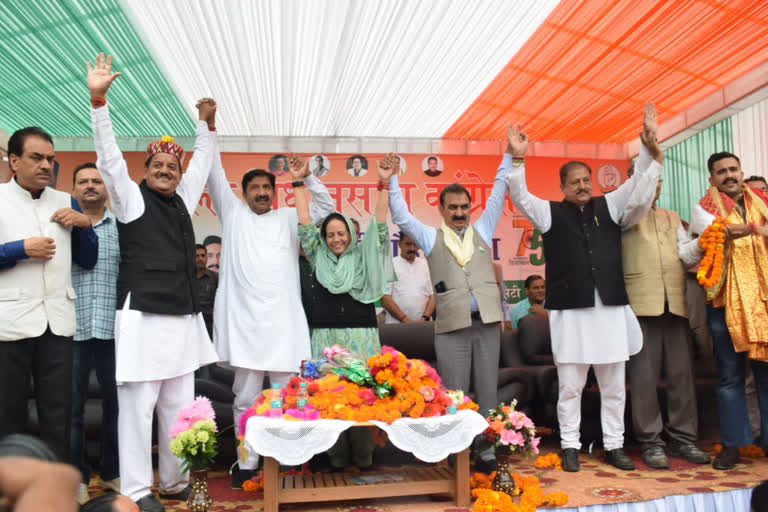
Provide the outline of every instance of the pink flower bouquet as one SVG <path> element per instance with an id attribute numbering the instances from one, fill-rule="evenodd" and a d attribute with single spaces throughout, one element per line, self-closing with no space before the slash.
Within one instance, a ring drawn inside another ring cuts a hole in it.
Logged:
<path id="1" fill-rule="evenodd" d="M 515 409 L 517 404 L 515 399 L 510 405 L 500 404 L 492 411 L 486 419 L 489 425 L 485 432 L 486 438 L 492 445 L 498 453 L 520 453 L 524 455 L 539 454 L 538 446 L 541 438 L 536 437 L 536 427 L 530 418 L 524 413 Z"/>

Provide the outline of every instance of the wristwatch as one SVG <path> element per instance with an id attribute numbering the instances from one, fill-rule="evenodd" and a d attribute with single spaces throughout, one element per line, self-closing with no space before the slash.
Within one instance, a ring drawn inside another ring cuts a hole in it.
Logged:
<path id="1" fill-rule="evenodd" d="M 422 319 L 426 321 L 430 321 L 431 320 L 431 316 L 425 315 L 424 316 L 423 314 Z"/>

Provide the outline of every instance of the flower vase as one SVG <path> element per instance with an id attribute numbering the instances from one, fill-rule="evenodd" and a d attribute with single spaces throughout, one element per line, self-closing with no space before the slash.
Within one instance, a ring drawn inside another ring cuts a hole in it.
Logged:
<path id="1" fill-rule="evenodd" d="M 195 470 L 190 470 L 190 484 L 193 489 L 187 499 L 187 505 L 190 512 L 207 512 L 213 503 L 212 497 L 208 494 L 207 469 L 197 469 Z"/>
<path id="2" fill-rule="evenodd" d="M 503 492 L 511 496 L 513 495 L 516 488 L 516 485 L 511 471 L 512 465 L 511 461 L 512 455 L 506 450 L 502 451 L 498 450 L 495 452 L 497 464 L 496 474 L 492 483 L 492 490 L 499 492 Z"/>

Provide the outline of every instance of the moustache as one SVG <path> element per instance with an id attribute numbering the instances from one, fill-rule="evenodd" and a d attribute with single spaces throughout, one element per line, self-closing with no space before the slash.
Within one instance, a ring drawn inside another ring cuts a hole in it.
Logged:
<path id="1" fill-rule="evenodd" d="M 725 184 L 729 184 L 731 183 L 736 184 L 739 182 L 734 178 L 728 178 L 722 183 Z"/>
<path id="2" fill-rule="evenodd" d="M 270 197 L 266 195 L 257 195 L 259 196 L 255 196 L 254 199 L 256 201 L 269 201 L 270 199 Z"/>
<path id="3" fill-rule="evenodd" d="M 457 221 L 464 221 L 466 220 L 466 216 L 454 216 L 453 215 L 452 220 Z"/>
<path id="4" fill-rule="evenodd" d="M 172 177 L 170 174 L 163 172 L 156 174 L 156 178 L 160 179 L 163 178 L 172 179 Z"/>
<path id="5" fill-rule="evenodd" d="M 579 189 L 576 194 L 587 193 L 588 195 L 589 191 L 585 189 Z"/>

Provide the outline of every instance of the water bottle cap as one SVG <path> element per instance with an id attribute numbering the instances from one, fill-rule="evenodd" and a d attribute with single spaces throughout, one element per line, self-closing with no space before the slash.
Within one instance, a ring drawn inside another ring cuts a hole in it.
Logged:
<path id="1" fill-rule="evenodd" d="M 308 385 L 304 382 L 302 382 L 298 385 L 301 387 L 305 387 Z"/>
<path id="2" fill-rule="evenodd" d="M 278 389 L 280 388 L 279 384 L 275 383 L 273 383 L 272 386 L 273 389 Z"/>

